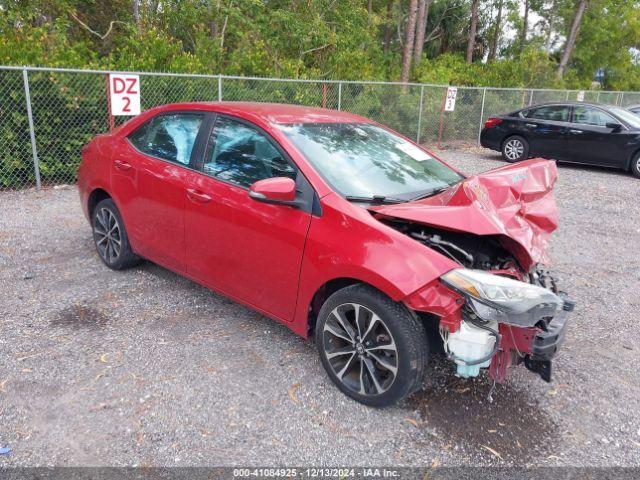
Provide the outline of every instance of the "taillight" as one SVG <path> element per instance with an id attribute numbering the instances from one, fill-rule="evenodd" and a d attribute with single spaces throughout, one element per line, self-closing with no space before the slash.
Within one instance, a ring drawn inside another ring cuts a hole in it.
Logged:
<path id="1" fill-rule="evenodd" d="M 502 123 L 502 119 L 498 118 L 490 118 L 485 122 L 484 127 L 487 128 L 491 128 L 498 125 Z"/>

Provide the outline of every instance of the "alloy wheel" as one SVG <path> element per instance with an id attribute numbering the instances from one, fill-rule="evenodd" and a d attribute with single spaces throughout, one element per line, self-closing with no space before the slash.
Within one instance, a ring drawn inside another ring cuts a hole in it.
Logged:
<path id="1" fill-rule="evenodd" d="M 122 241 L 120 227 L 117 219 L 113 212 L 106 208 L 102 208 L 96 213 L 94 224 L 94 237 L 97 248 L 100 255 L 104 261 L 110 264 L 117 260 L 120 255 Z"/>
<path id="2" fill-rule="evenodd" d="M 387 391 L 393 383 L 398 373 L 398 353 L 395 341 L 384 321 L 371 310 L 363 305 L 352 303 L 338 305 L 328 316 L 323 327 L 323 344 L 324 353 L 333 371 L 340 382 L 350 390 L 361 395 L 379 395 Z"/>
<path id="3" fill-rule="evenodd" d="M 518 160 L 523 155 L 524 151 L 524 146 L 520 140 L 516 139 L 510 139 L 505 145 L 504 151 L 506 156 L 509 160 Z"/>

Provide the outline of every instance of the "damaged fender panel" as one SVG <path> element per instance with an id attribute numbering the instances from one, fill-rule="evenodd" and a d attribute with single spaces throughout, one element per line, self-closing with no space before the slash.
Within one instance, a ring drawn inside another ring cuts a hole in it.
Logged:
<path id="1" fill-rule="evenodd" d="M 537 263 L 549 264 L 548 240 L 551 233 L 557 228 L 558 214 L 552 191 L 557 178 L 557 170 L 555 162 L 542 159 L 533 159 L 502 167 L 482 174 L 469 177 L 441 194 L 418 201 L 404 204 L 369 207 L 379 219 L 399 219 L 454 231 L 470 233 L 482 236 L 497 236 L 505 248 L 512 253 L 524 269 L 528 270 Z"/>

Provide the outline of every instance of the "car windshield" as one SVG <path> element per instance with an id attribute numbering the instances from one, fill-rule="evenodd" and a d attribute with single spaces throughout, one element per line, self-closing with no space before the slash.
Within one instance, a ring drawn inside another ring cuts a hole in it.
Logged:
<path id="1" fill-rule="evenodd" d="M 395 134 L 375 125 L 363 123 L 306 123 L 281 125 L 281 129 L 319 173 L 337 192 L 347 197 L 371 198 L 409 200 L 438 191 L 459 181 L 464 177 L 434 158 L 425 151 Z"/>
<path id="2" fill-rule="evenodd" d="M 640 118 L 638 115 L 631 112 L 625 109 L 617 107 L 610 107 L 610 111 L 619 117 L 623 120 L 632 128 L 636 129 L 640 129 Z"/>

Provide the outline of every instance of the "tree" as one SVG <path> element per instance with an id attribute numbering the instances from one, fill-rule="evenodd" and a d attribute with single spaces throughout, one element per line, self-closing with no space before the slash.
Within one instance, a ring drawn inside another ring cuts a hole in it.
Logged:
<path id="1" fill-rule="evenodd" d="M 562 79 L 564 75 L 576 42 L 581 24 L 584 12 L 587 7 L 587 0 L 579 0 L 575 10 L 575 12 L 571 26 L 560 61 L 557 71 L 557 78 Z"/>
<path id="2" fill-rule="evenodd" d="M 478 10 L 479 0 L 473 0 L 471 7 L 471 13 L 469 33 L 467 47 L 466 55 L 466 59 L 467 63 L 472 63 L 473 59 L 473 54 L 475 47 L 476 33 L 478 21 Z"/>
<path id="3" fill-rule="evenodd" d="M 519 49 L 521 53 L 523 51 L 526 43 L 528 28 L 529 9 L 530 5 L 529 0 L 524 0 L 524 7 L 523 24 L 521 33 L 520 38 L 520 42 Z"/>
<path id="4" fill-rule="evenodd" d="M 495 24 L 491 47 L 488 57 L 488 61 L 495 60 L 499 43 L 499 39 L 501 31 L 502 13 L 503 4 L 503 0 L 498 0 L 498 9 Z"/>
<path id="5" fill-rule="evenodd" d="M 391 41 L 393 34 L 393 12 L 394 0 L 388 0 L 386 3 L 386 12 L 385 27 L 383 45 L 383 49 L 384 53 L 388 53 L 390 48 Z"/>
<path id="6" fill-rule="evenodd" d="M 416 26 L 417 0 L 409 0 L 409 7 L 407 21 L 406 25 L 405 40 L 403 51 L 402 63 L 401 82 L 405 83 L 408 82 L 409 78 L 415 35 Z"/>
<path id="7" fill-rule="evenodd" d="M 414 53 L 414 63 L 416 67 L 421 63 L 425 39 L 426 29 L 428 20 L 429 10 L 432 0 L 419 0 L 418 14 L 416 26 L 416 33 Z"/>

